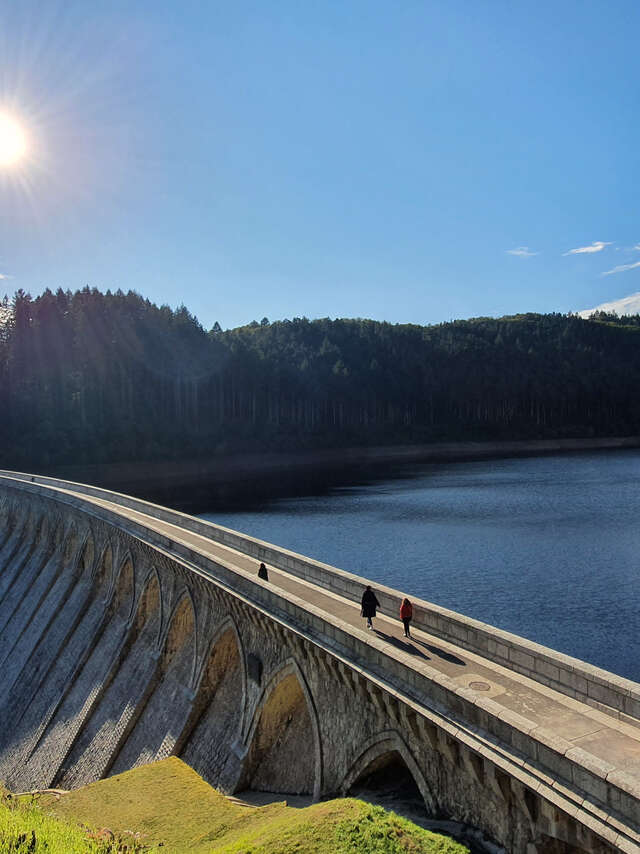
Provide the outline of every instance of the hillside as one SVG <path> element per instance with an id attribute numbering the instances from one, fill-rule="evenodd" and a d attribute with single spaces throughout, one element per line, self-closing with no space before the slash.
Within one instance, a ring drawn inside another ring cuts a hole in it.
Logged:
<path id="1" fill-rule="evenodd" d="M 0 336 L 0 464 L 5 467 L 45 470 L 59 464 L 210 457 L 236 451 L 274 451 L 401 443 L 618 436 L 640 434 L 640 404 L 636 392 L 640 379 L 640 318 L 597 314 L 589 320 L 556 314 L 474 319 L 432 326 L 396 325 L 367 320 L 294 319 L 271 323 L 267 320 L 224 332 L 217 325 L 208 333 L 186 309 L 158 308 L 135 293 L 103 293 L 87 289 L 76 293 L 47 291 L 35 300 L 20 292 L 14 298 L 12 319 Z"/>
<path id="2" fill-rule="evenodd" d="M 48 850 L 68 854 L 108 854 L 126 850 L 176 854 L 341 854 L 465 854 L 467 849 L 445 837 L 434 834 L 380 808 L 352 799 L 342 799 L 324 802 L 302 809 L 287 807 L 284 801 L 261 807 L 240 806 L 230 801 L 210 787 L 193 770 L 176 758 L 146 765 L 60 796 L 43 795 L 38 798 L 38 808 L 23 807 L 23 824 L 18 826 L 16 812 L 0 805 L 0 849 L 5 850 L 21 833 L 30 840 L 32 827 L 38 827 L 40 846 L 28 850 L 34 854 Z M 91 829 L 85 846 L 75 838 L 70 826 L 79 823 Z M 56 834 L 66 834 L 66 848 L 45 848 L 46 838 Z M 46 825 L 42 818 L 43 812 L 64 821 L 60 826 Z M 122 840 L 120 847 L 107 845 L 110 839 Z"/>

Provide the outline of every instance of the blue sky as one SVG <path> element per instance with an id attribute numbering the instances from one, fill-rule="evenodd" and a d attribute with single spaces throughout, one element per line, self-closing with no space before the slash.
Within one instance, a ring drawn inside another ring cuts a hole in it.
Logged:
<path id="1" fill-rule="evenodd" d="M 0 5 L 0 110 L 19 118 L 29 138 L 28 154 L 20 163 L 0 170 L 0 282 L 0 294 L 22 288 L 36 294 L 46 287 L 135 289 L 158 304 L 187 305 L 208 329 L 217 320 L 226 328 L 264 317 L 370 317 L 397 322 L 431 323 L 462 317 L 584 309 L 640 290 L 640 112 L 640 52 L 637 45 L 640 11 L 637 2 L 397 2 L 215 2 L 21 0 Z"/>

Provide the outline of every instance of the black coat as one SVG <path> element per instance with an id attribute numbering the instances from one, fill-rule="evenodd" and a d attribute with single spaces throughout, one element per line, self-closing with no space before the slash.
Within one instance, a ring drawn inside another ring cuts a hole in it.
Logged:
<path id="1" fill-rule="evenodd" d="M 367 618 L 371 618 L 376 616 L 376 608 L 380 607 L 380 604 L 377 599 L 374 592 L 371 590 L 365 590 L 362 596 L 361 603 L 361 616 Z"/>

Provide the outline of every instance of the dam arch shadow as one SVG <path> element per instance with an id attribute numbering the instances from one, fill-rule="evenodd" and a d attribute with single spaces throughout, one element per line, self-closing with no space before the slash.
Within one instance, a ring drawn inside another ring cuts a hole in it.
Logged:
<path id="1" fill-rule="evenodd" d="M 419 766 L 403 739 L 394 729 L 379 733 L 365 742 L 359 755 L 346 775 L 340 788 L 342 796 L 351 796 L 362 797 L 366 800 L 383 800 L 400 795 L 418 811 L 425 810 L 427 816 L 436 816 L 438 812 L 438 805 L 430 787 Z"/>
<path id="2" fill-rule="evenodd" d="M 274 673 L 264 689 L 255 710 L 245 741 L 248 748 L 244 763 L 241 788 L 285 794 L 312 795 L 314 800 L 319 800 L 322 789 L 322 752 L 319 725 L 314 701 L 304 676 L 297 662 L 292 657 Z M 308 736 L 309 730 L 313 733 L 312 744 Z"/>
<path id="3" fill-rule="evenodd" d="M 204 657 L 191 684 L 193 702 L 188 716 L 175 745 L 174 752 L 210 782 L 225 791 L 232 791 L 238 775 L 237 760 L 232 747 L 240 739 L 245 715 L 247 692 L 247 680 L 243 646 L 238 628 L 232 617 L 228 616 L 218 625 Z"/>

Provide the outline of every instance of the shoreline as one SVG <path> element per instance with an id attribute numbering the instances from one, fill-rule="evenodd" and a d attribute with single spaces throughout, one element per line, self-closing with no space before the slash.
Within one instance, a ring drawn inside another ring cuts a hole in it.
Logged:
<path id="1" fill-rule="evenodd" d="M 392 445 L 299 451 L 236 454 L 198 459 L 85 465 L 56 467 L 46 474 L 130 494 L 183 509 L 233 503 L 240 498 L 245 501 L 287 494 L 303 494 L 376 476 L 384 476 L 395 468 L 411 464 L 454 462 L 640 448 L 640 436 L 585 439 L 559 439 L 476 442 L 452 442 L 416 445 Z"/>

